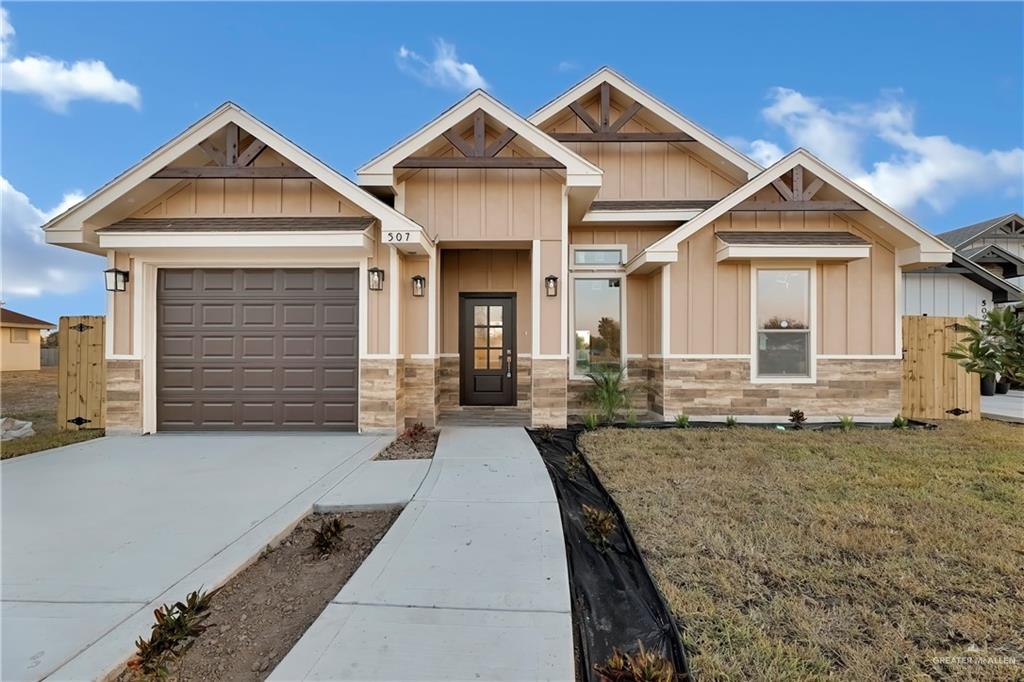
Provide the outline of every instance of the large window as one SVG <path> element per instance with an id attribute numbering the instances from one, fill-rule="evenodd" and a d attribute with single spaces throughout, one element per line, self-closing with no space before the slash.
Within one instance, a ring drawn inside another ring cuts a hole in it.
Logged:
<path id="1" fill-rule="evenodd" d="M 574 279 L 573 300 L 573 310 L 574 376 L 581 376 L 603 367 L 620 367 L 622 363 L 622 335 L 621 322 L 622 314 L 621 277 L 590 278 L 578 277 Z"/>
<path id="2" fill-rule="evenodd" d="M 756 377 L 764 379 L 808 378 L 812 376 L 811 342 L 811 271 L 806 269 L 757 269 L 756 274 Z"/>

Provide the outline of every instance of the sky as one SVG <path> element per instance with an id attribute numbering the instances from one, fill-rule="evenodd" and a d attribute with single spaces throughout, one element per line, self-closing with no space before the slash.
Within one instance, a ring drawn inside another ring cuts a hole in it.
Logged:
<path id="1" fill-rule="evenodd" d="M 0 24 L 0 171 L 2 246 L 2 298 L 10 309 L 54 321 L 61 315 L 104 313 L 103 259 L 44 244 L 38 226 L 107 182 L 224 101 L 231 99 L 351 179 L 357 167 L 436 116 L 475 87 L 483 87 L 524 116 L 606 64 L 764 165 L 801 145 L 936 233 L 1024 208 L 1024 3 L 636 4 L 293 4 L 5 3 Z"/>

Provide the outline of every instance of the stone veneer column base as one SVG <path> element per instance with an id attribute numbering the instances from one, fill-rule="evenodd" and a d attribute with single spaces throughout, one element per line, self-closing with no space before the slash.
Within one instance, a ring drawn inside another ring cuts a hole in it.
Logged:
<path id="1" fill-rule="evenodd" d="M 750 364 L 748 360 L 717 359 L 693 360 L 665 358 L 663 362 L 663 413 L 670 419 L 680 414 L 699 415 L 770 416 L 787 417 L 792 409 L 802 410 L 808 417 L 834 417 L 843 416 L 891 418 L 901 411 L 901 359 L 851 359 L 817 360 L 816 383 L 750 383 Z"/>
<path id="2" fill-rule="evenodd" d="M 406 358 L 404 362 L 403 383 L 405 405 L 403 427 L 408 427 L 419 422 L 430 429 L 437 425 L 437 409 L 436 360 L 432 358 L 428 359 Z"/>
<path id="3" fill-rule="evenodd" d="M 107 435 L 140 435 L 142 431 L 142 399 L 141 360 L 106 360 L 106 382 L 105 427 Z"/>
<path id="4" fill-rule="evenodd" d="M 563 428 L 567 425 L 568 407 L 567 403 L 568 389 L 567 361 L 563 359 L 544 359 L 532 358 L 532 386 L 531 423 L 533 427 L 548 426 Z"/>
<path id="5" fill-rule="evenodd" d="M 401 428 L 400 419 L 403 412 L 404 397 L 402 376 L 404 369 L 404 362 L 400 359 L 365 359 L 360 359 L 360 386 L 359 431 L 371 433 L 396 431 Z"/>

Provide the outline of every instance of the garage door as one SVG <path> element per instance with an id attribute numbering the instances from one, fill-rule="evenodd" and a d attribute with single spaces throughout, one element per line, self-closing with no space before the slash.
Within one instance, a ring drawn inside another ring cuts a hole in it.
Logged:
<path id="1" fill-rule="evenodd" d="M 157 416 L 158 430 L 356 430 L 358 391 L 358 271 L 354 269 L 163 269 L 159 271 L 157 302 Z"/>

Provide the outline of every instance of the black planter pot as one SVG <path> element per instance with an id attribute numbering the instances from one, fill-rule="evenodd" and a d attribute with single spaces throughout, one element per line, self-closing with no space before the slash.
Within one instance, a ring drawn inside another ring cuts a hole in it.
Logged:
<path id="1" fill-rule="evenodd" d="M 1009 380 L 1005 378 L 1001 378 L 995 385 L 995 394 L 1007 394 L 1009 390 L 1010 386 Z"/>
<path id="2" fill-rule="evenodd" d="M 994 376 L 990 375 L 983 375 L 981 378 L 981 396 L 993 396 L 995 393 L 995 384 L 996 384 Z"/>

